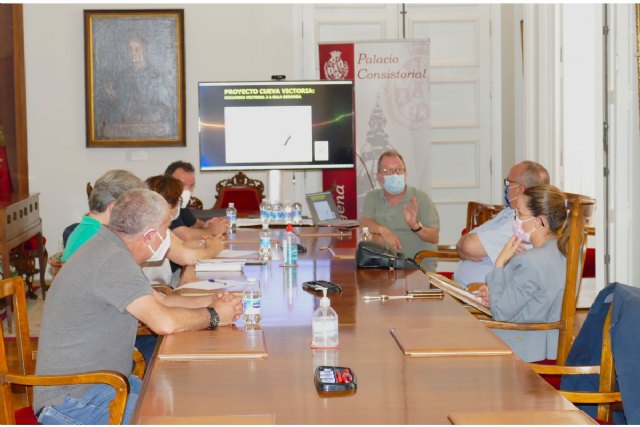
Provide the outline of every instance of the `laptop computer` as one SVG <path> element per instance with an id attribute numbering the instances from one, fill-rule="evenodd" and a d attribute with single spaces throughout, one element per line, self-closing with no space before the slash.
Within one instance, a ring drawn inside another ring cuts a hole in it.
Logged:
<path id="1" fill-rule="evenodd" d="M 349 227 L 359 227 L 359 221 L 357 220 L 341 219 L 333 197 L 330 191 L 324 192 L 307 194 L 306 198 L 312 217 L 314 224 L 318 226 Z"/>

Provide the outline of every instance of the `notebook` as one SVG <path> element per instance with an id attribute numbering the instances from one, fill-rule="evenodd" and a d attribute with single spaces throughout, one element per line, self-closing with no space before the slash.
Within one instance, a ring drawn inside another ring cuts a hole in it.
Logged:
<path id="1" fill-rule="evenodd" d="M 258 330 L 247 331 L 233 327 L 220 327 L 214 330 L 208 330 L 189 332 L 183 332 L 164 336 L 158 352 L 158 358 L 165 360 L 199 360 L 239 358 L 264 358 L 268 356 L 265 346 L 263 331 Z"/>
<path id="2" fill-rule="evenodd" d="M 341 219 L 336 204 L 330 191 L 325 192 L 306 194 L 306 200 L 310 210 L 314 224 L 318 226 L 349 227 L 359 227 L 359 221 L 357 220 Z"/>
<path id="3" fill-rule="evenodd" d="M 512 354 L 512 350 L 494 334 L 483 326 L 475 327 L 467 325 L 444 324 L 427 327 L 413 328 L 392 328 L 390 332 L 406 356 L 413 357 L 466 356 L 499 355 L 505 355 Z"/>

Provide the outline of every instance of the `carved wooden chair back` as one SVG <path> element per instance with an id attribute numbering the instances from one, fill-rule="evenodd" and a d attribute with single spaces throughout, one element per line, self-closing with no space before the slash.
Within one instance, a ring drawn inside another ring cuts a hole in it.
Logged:
<path id="1" fill-rule="evenodd" d="M 216 188 L 216 201 L 213 208 L 226 208 L 231 201 L 237 209 L 250 210 L 258 210 L 261 202 L 264 198 L 264 184 L 259 180 L 250 178 L 241 171 L 229 179 L 225 179 L 217 183 Z"/>

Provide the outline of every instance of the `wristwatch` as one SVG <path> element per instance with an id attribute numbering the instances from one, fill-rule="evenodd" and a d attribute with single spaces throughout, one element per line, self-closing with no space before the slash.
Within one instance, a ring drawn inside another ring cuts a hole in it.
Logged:
<path id="1" fill-rule="evenodd" d="M 210 323 L 208 329 L 213 329 L 217 327 L 220 321 L 220 318 L 218 314 L 213 307 L 206 307 L 209 312 L 210 318 Z"/>
<path id="2" fill-rule="evenodd" d="M 418 221 L 417 226 L 414 230 L 412 227 L 411 231 L 415 233 L 416 233 L 423 229 L 423 226 L 420 221 Z"/>

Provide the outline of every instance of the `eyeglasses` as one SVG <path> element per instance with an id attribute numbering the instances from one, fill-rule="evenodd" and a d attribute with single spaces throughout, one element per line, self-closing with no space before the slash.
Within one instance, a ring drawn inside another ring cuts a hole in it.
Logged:
<path id="1" fill-rule="evenodd" d="M 506 187 L 510 187 L 513 185 L 517 186 L 521 186 L 522 184 L 516 182 L 509 179 L 510 178 L 505 178 L 503 179 L 503 183 Z"/>
<path id="2" fill-rule="evenodd" d="M 379 171 L 380 174 L 385 176 L 394 175 L 404 175 L 406 171 L 406 169 L 402 168 L 396 168 L 390 169 L 384 168 Z"/>

